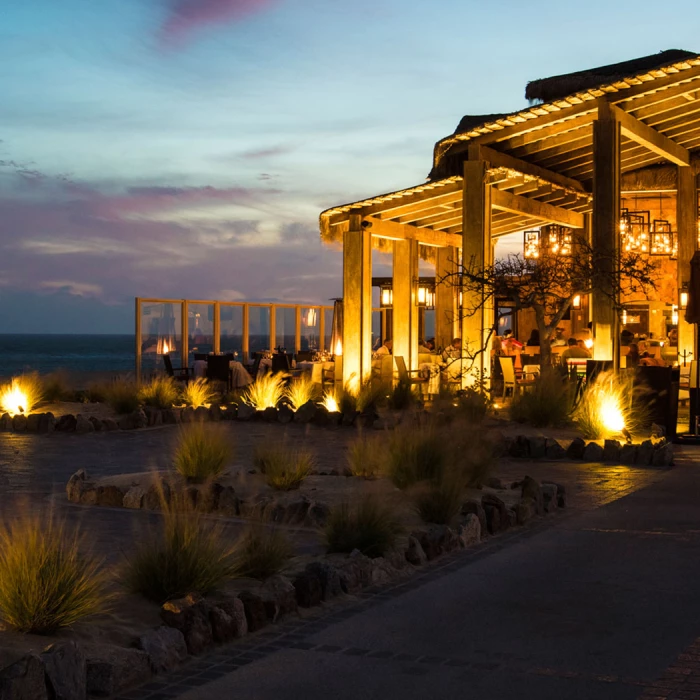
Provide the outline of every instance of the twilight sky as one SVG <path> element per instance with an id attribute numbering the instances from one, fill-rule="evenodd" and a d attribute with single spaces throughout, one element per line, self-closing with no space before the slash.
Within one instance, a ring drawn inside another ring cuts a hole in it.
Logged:
<path id="1" fill-rule="evenodd" d="M 421 183 L 429 171 L 434 142 L 452 132 L 463 114 L 513 111 L 525 107 L 524 88 L 528 80 L 623 60 L 671 48 L 700 50 L 696 37 L 700 10 L 696 0 L 676 0 L 671 16 L 650 0 L 590 0 L 586 2 L 435 0 L 409 3 L 389 0 L 3 0 L 0 17 L 0 332 L 131 332 L 134 295 L 229 300 L 322 302 L 341 293 L 341 255 L 320 243 L 316 219 L 323 208 Z"/>

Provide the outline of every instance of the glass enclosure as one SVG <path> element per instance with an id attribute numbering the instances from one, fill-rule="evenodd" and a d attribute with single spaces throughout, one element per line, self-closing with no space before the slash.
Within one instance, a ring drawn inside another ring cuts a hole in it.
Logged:
<path id="1" fill-rule="evenodd" d="M 231 353 L 237 358 L 243 357 L 243 306 L 227 304 L 221 304 L 220 309 L 220 352 Z"/>
<path id="2" fill-rule="evenodd" d="M 291 353 L 296 346 L 296 307 L 277 307 L 275 310 L 275 331 L 274 348 L 281 348 Z"/>
<path id="3" fill-rule="evenodd" d="M 140 365 L 144 371 L 151 372 L 164 369 L 163 355 L 171 353 L 176 356 L 182 352 L 182 303 L 177 301 L 143 301 L 137 308 L 137 326 L 141 329 L 136 338 L 137 364 L 140 356 Z"/>

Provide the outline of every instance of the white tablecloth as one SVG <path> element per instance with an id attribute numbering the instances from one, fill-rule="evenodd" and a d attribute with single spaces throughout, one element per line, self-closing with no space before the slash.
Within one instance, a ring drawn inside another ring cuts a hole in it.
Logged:
<path id="1" fill-rule="evenodd" d="M 313 383 L 322 384 L 323 380 L 323 370 L 332 370 L 335 366 L 333 362 L 326 362 L 320 361 L 316 362 L 306 361 L 296 363 L 296 368 L 307 372 L 311 371 L 311 378 Z"/>
<path id="2" fill-rule="evenodd" d="M 229 365 L 231 373 L 232 388 L 237 388 L 244 387 L 252 383 L 253 379 L 243 365 L 243 364 L 237 361 L 230 361 Z"/>
<path id="3" fill-rule="evenodd" d="M 195 360 L 193 366 L 193 373 L 196 378 L 202 378 L 206 377 L 207 364 L 207 360 Z"/>
<path id="4" fill-rule="evenodd" d="M 438 394 L 440 390 L 440 379 L 441 369 L 439 365 L 433 362 L 421 362 L 418 367 L 418 373 L 420 377 L 428 379 L 427 386 L 427 394 Z"/>

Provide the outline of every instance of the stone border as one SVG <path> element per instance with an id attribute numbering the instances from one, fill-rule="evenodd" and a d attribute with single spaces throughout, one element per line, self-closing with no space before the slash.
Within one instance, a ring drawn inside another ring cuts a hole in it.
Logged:
<path id="1" fill-rule="evenodd" d="M 568 447 L 564 448 L 559 440 L 539 436 L 531 437 L 519 435 L 514 438 L 504 438 L 502 454 L 515 458 L 561 460 L 565 459 L 588 462 L 606 462 L 626 465 L 655 466 L 672 466 L 674 462 L 673 445 L 663 437 L 649 439 L 637 444 L 623 444 L 616 440 L 605 440 L 602 445 L 595 441 L 587 442 L 579 437 L 572 440 Z"/>

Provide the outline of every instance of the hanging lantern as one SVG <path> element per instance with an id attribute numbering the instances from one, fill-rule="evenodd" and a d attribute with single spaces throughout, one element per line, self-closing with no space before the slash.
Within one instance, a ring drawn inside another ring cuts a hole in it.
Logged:
<path id="1" fill-rule="evenodd" d="M 551 255 L 558 256 L 570 256 L 572 252 L 572 230 L 558 225 L 551 225 L 547 227 L 547 233 L 545 237 L 546 241 L 546 252 Z"/>
<path id="2" fill-rule="evenodd" d="M 676 236 L 672 231 L 670 222 L 662 219 L 653 220 L 650 237 L 650 255 L 655 256 L 666 256 L 673 257 L 677 256 L 677 249 Z"/>
<path id="3" fill-rule="evenodd" d="M 650 247 L 649 239 L 651 226 L 650 225 L 650 211 L 631 211 L 624 207 L 621 211 L 620 225 L 619 225 L 621 249 L 626 252 L 649 253 Z"/>
<path id="4" fill-rule="evenodd" d="M 417 291 L 417 302 L 419 307 L 426 308 L 434 308 L 435 300 L 435 294 L 434 287 L 427 283 L 419 281 Z"/>
<path id="5" fill-rule="evenodd" d="M 540 254 L 540 230 L 530 230 L 524 232 L 524 259 L 538 259 Z"/>
<path id="6" fill-rule="evenodd" d="M 383 308 L 391 307 L 393 303 L 393 292 L 392 287 L 388 286 L 380 287 L 380 306 Z"/>

